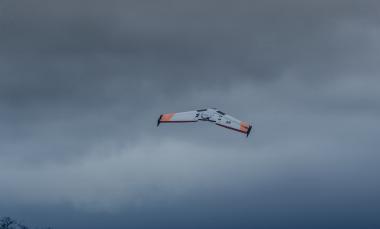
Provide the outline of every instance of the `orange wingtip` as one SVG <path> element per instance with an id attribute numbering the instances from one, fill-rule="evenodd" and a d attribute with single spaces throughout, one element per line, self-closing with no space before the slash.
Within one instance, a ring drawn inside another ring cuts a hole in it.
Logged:
<path id="1" fill-rule="evenodd" d="M 175 113 L 171 113 L 167 114 L 163 114 L 160 120 L 160 121 L 165 122 L 166 122 L 170 121 L 172 117 L 173 117 Z"/>
<path id="2" fill-rule="evenodd" d="M 248 132 L 250 125 L 244 122 L 241 122 L 240 125 L 240 130 L 243 132 Z"/>

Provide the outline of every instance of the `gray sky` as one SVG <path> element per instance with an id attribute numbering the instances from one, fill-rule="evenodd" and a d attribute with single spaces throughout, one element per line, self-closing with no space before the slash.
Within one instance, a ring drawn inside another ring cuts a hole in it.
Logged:
<path id="1" fill-rule="evenodd" d="M 0 0 L 0 215 L 8 215 L 32 225 L 49 225 L 59 228 L 348 228 L 379 228 L 380 196 L 379 165 L 380 103 L 380 1 L 326 0 L 319 1 L 305 0 L 227 1 L 195 0 L 191 1 L 51 0 Z M 249 137 L 206 123 L 155 126 L 158 116 L 162 113 L 191 110 L 210 106 L 218 108 L 240 119 L 254 123 L 255 132 Z"/>

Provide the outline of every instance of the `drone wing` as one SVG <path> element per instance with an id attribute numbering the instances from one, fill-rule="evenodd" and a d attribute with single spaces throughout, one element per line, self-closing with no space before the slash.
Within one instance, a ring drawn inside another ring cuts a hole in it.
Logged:
<path id="1" fill-rule="evenodd" d="M 160 116 L 157 122 L 157 126 L 161 123 L 177 123 L 190 122 L 194 122 L 198 121 L 198 117 L 199 115 L 197 111 L 186 111 L 188 112 L 169 113 L 160 115 Z"/>
<path id="2" fill-rule="evenodd" d="M 229 115 L 225 114 L 216 121 L 216 125 L 217 125 L 246 134 L 247 136 L 248 137 L 251 131 L 252 127 L 253 126 L 245 122 L 239 120 Z"/>

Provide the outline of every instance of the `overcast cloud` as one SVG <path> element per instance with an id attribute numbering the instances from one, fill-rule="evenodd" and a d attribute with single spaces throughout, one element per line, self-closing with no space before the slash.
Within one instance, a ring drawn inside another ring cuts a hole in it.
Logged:
<path id="1" fill-rule="evenodd" d="M 0 0 L 0 215 L 11 216 L 32 225 L 50 225 L 56 228 L 332 228 L 380 228 L 379 136 L 380 132 L 380 5 L 380 1 L 326 0 L 213 1 L 209 0 L 184 1 L 54 0 Z M 205 107 L 216 107 L 240 119 L 253 123 L 254 133 L 249 137 L 206 123 L 155 126 L 158 116 L 162 113 L 199 109 Z"/>

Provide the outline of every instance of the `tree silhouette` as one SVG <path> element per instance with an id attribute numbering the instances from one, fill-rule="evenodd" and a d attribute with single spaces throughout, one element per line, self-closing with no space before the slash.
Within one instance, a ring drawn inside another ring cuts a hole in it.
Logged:
<path id="1" fill-rule="evenodd" d="M 1 217 L 0 220 L 0 229 L 30 229 L 29 227 L 24 225 L 9 217 Z M 46 227 L 46 229 L 53 229 L 50 227 Z"/>
<path id="2" fill-rule="evenodd" d="M 4 217 L 0 219 L 0 229 L 15 229 L 16 223 L 17 222 L 9 217 Z"/>

